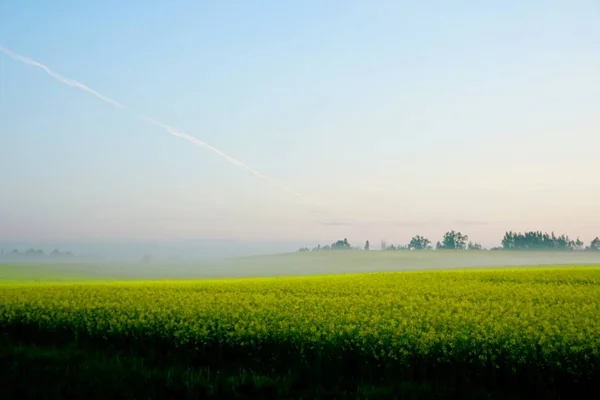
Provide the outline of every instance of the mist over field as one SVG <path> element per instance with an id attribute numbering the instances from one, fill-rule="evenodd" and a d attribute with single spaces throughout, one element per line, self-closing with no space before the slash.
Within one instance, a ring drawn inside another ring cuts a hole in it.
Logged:
<path id="1" fill-rule="evenodd" d="M 70 260 L 57 260 L 8 262 L 0 263 L 0 279 L 9 280 L 33 280 L 46 281 L 50 280 L 125 279 L 172 279 L 297 276 L 313 275 L 405 271 L 463 269 L 473 268 L 578 265 L 600 264 L 600 252 L 550 252 L 425 250 L 394 252 L 385 251 L 305 252 L 239 257 L 216 257 L 209 259 L 195 259 L 185 260 L 173 258 L 161 258 L 138 260 L 106 260 L 74 258 Z"/>
<path id="2" fill-rule="evenodd" d="M 39 249 L 49 254 L 55 249 L 65 252 L 70 251 L 80 260 L 115 262 L 134 262 L 140 260 L 145 256 L 155 259 L 160 259 L 173 261 L 182 260 L 200 260 L 292 252 L 303 246 L 305 242 L 296 242 L 258 241 L 250 239 L 242 240 L 214 238 L 216 239 L 197 239 L 162 241 L 121 240 L 89 241 L 85 242 L 67 241 L 0 241 L 0 248 L 5 252 L 0 257 L 0 262 L 9 258 L 12 250 L 16 249 L 23 252 L 29 249 Z M 19 259 L 16 257 L 12 257 L 12 262 Z"/>

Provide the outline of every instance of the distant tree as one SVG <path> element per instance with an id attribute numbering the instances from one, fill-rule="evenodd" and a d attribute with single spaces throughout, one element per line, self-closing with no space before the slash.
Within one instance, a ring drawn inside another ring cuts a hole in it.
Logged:
<path id="1" fill-rule="evenodd" d="M 430 240 L 422 236 L 418 235 L 415 235 L 411 240 L 408 245 L 408 248 L 411 249 L 420 250 L 428 248 L 428 247 L 431 242 Z"/>
<path id="2" fill-rule="evenodd" d="M 307 247 L 303 247 L 298 250 L 300 252 L 304 252 L 309 251 L 311 250 Z"/>
<path id="3" fill-rule="evenodd" d="M 36 249 L 30 248 L 24 253 L 26 256 L 35 257 L 41 257 L 45 256 L 45 255 L 44 251 L 40 249 Z"/>
<path id="4" fill-rule="evenodd" d="M 368 239 L 365 243 L 364 248 L 365 252 L 366 251 L 370 250 L 370 243 Z"/>
<path id="5" fill-rule="evenodd" d="M 61 256 L 62 254 L 58 249 L 54 249 L 50 254 L 51 256 L 56 257 Z"/>
<path id="6" fill-rule="evenodd" d="M 380 247 L 381 245 L 381 250 L 386 250 L 387 248 L 387 242 L 385 240 L 381 240 Z"/>
<path id="7" fill-rule="evenodd" d="M 600 249 L 600 239 L 599 237 L 595 237 L 590 243 L 590 246 L 586 249 L 594 251 L 599 251 Z"/>
<path id="8" fill-rule="evenodd" d="M 15 249 L 14 248 L 11 252 L 11 255 L 19 255 L 21 254 L 19 250 Z"/>
<path id="9" fill-rule="evenodd" d="M 503 249 L 508 250 L 575 250 L 584 245 L 578 238 L 576 241 L 572 240 L 566 235 L 556 236 L 554 232 L 549 233 L 538 231 L 530 231 L 522 233 L 517 233 L 511 231 L 506 232 L 501 242 Z"/>
<path id="10" fill-rule="evenodd" d="M 581 238 L 578 237 L 575 242 L 574 245 L 575 250 L 582 250 L 584 246 L 584 242 L 579 239 Z"/>
<path id="11" fill-rule="evenodd" d="M 351 248 L 351 246 L 347 239 L 346 238 L 343 240 L 339 240 L 332 244 L 331 247 L 332 249 L 337 250 L 350 250 Z"/>
<path id="12" fill-rule="evenodd" d="M 478 243 L 469 241 L 467 248 L 469 250 L 482 250 L 482 245 Z"/>
<path id="13" fill-rule="evenodd" d="M 467 244 L 468 236 L 459 232 L 453 230 L 445 233 L 439 247 L 437 247 L 443 249 L 456 250 L 460 250 L 465 249 Z"/>

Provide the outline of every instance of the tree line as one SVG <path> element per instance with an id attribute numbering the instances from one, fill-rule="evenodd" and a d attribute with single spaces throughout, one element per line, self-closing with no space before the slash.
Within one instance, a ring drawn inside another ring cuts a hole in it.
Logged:
<path id="1" fill-rule="evenodd" d="M 0 257 L 19 258 L 41 258 L 52 257 L 56 258 L 61 257 L 74 257 L 73 253 L 69 251 L 65 252 L 62 252 L 56 249 L 49 253 L 45 253 L 44 250 L 31 248 L 22 252 L 17 249 L 13 249 L 13 250 L 9 252 L 5 252 L 4 249 L 0 249 Z"/>
<path id="2" fill-rule="evenodd" d="M 596 237 L 587 246 L 579 238 L 571 239 L 568 235 L 562 234 L 558 236 L 553 232 L 527 231 L 522 233 L 509 231 L 504 234 L 500 246 L 491 248 L 490 250 L 513 250 L 517 251 L 524 250 L 547 251 L 600 251 L 600 238 Z M 412 237 L 409 243 L 396 245 L 381 241 L 381 250 L 389 251 L 410 250 L 430 250 L 434 249 L 443 250 L 487 250 L 479 243 L 470 241 L 468 235 L 452 230 L 445 233 L 442 238 L 433 245 L 431 240 L 421 235 L 416 235 Z M 303 252 L 310 251 L 360 250 L 371 250 L 371 245 L 368 239 L 362 247 L 351 245 L 346 238 L 324 246 L 318 245 L 312 248 L 304 247 L 298 250 Z"/>

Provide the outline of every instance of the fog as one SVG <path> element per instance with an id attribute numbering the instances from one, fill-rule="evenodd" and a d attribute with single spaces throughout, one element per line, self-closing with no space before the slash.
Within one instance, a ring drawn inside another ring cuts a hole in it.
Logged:
<path id="1" fill-rule="evenodd" d="M 143 260 L 108 260 L 75 258 L 68 260 L 25 261 L 0 265 L 0 278 L 19 280 L 63 280 L 168 279 L 222 278 L 243 277 L 291 276 L 375 272 L 460 269 L 469 268 L 547 266 L 570 265 L 587 265 L 600 264 L 600 252 L 549 252 L 503 251 L 453 251 L 431 250 L 429 251 L 358 251 L 302 252 L 257 256 L 235 257 L 219 257 L 189 260 L 182 259 L 150 258 Z"/>
<path id="2" fill-rule="evenodd" d="M 79 261 L 102 261 L 108 263 L 136 262 L 147 256 L 152 260 L 185 261 L 201 261 L 224 258 L 292 252 L 302 246 L 303 242 L 273 242 L 245 240 L 221 239 L 189 239 L 187 240 L 157 241 L 134 241 L 116 240 L 80 242 L 70 241 L 43 242 L 39 241 L 0 241 L 0 262 L 7 261 L 15 262 L 24 259 L 20 257 L 11 257 L 11 251 L 16 250 L 24 254 L 28 249 L 41 250 L 47 255 L 56 249 L 62 252 L 72 252 Z M 56 261 L 56 258 L 40 257 L 36 261 Z"/>

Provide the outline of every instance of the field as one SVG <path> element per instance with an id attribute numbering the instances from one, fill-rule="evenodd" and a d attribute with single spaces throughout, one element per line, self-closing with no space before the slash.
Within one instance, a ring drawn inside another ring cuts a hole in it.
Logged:
<path id="1" fill-rule="evenodd" d="M 331 274 L 455 269 L 505 267 L 557 266 L 562 265 L 600 265 L 600 252 L 538 252 L 534 251 L 518 252 L 474 251 L 463 252 L 449 251 L 409 251 L 389 252 L 371 251 L 369 252 L 314 252 L 279 254 L 265 256 L 245 257 L 216 260 L 187 261 L 177 260 L 155 260 L 149 263 L 142 263 L 138 261 L 77 261 L 66 263 L 30 263 L 0 264 L 0 281 L 22 282 L 27 281 L 50 281 L 61 282 L 70 281 L 179 279 L 241 277 L 303 276 Z"/>
<path id="2" fill-rule="evenodd" d="M 600 266 L 579 265 L 530 268 L 475 269 L 446 271 L 392 272 L 296 277 L 197 280 L 117 280 L 66 282 L 19 282 L 16 275 L 7 275 L 0 287 L 0 324 L 2 328 L 2 389 L 8 397 L 87 398 L 149 398 L 214 396 L 220 398 L 246 396 L 254 398 L 493 398 L 569 398 L 598 395 L 597 381 L 600 377 Z"/>

